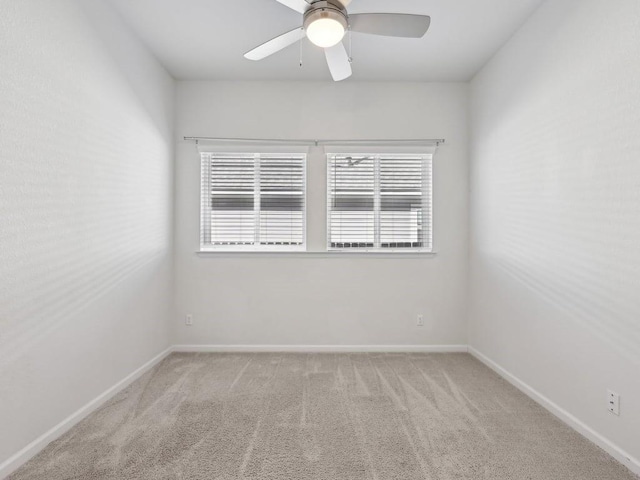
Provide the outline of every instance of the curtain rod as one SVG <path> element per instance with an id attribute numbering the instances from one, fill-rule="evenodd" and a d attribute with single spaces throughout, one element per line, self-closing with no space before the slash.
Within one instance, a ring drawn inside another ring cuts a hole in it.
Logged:
<path id="1" fill-rule="evenodd" d="M 204 137 L 187 137 L 183 137 L 185 141 L 205 141 L 225 143 L 242 143 L 275 144 L 280 145 L 284 144 L 291 145 L 312 145 L 316 146 L 329 145 L 378 145 L 382 144 L 387 145 L 391 144 L 406 145 L 415 145 L 434 144 L 438 146 L 445 143 L 445 139 L 416 139 L 368 140 L 313 140 L 309 139 L 291 140 L 264 139 L 250 138 L 226 138 Z"/>

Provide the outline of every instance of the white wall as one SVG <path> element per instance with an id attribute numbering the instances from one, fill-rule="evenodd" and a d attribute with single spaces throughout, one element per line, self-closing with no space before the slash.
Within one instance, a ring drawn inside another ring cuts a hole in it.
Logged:
<path id="1" fill-rule="evenodd" d="M 178 82 L 176 136 L 349 139 L 446 138 L 448 145 L 441 147 L 435 160 L 435 257 L 403 256 L 270 255 L 264 254 L 197 256 L 199 241 L 199 157 L 194 144 L 180 141 L 177 150 L 176 207 L 176 314 L 174 326 L 176 344 L 257 345 L 427 345 L 466 344 L 466 294 L 468 253 L 467 114 L 467 85 L 463 84 L 242 82 Z M 308 166 L 308 234 L 311 250 L 325 248 L 325 159 L 318 150 L 312 150 Z M 194 327 L 185 327 L 183 318 L 186 313 L 194 313 Z M 417 313 L 425 314 L 427 327 L 416 328 Z"/>
<path id="2" fill-rule="evenodd" d="M 0 463 L 169 346 L 169 328 L 171 284 L 172 158 L 173 81 L 104 4 L 93 0 L 6 0 L 0 2 L 0 368 Z"/>
<path id="3" fill-rule="evenodd" d="M 471 266 L 470 344 L 599 433 L 635 457 L 640 458 L 640 42 L 640 4 L 635 0 L 548 0 L 472 82 L 471 203 Z M 621 394 L 621 417 L 607 413 L 605 395 L 608 387 Z"/>

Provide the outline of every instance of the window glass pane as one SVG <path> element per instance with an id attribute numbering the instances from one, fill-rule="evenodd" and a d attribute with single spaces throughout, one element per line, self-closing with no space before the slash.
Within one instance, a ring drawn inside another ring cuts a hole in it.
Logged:
<path id="1" fill-rule="evenodd" d="M 211 157 L 211 176 L 211 243 L 221 245 L 252 245 L 254 241 L 254 199 L 255 165 L 254 155 L 242 157 Z"/>
<path id="2" fill-rule="evenodd" d="M 328 249 L 400 250 L 407 249 L 431 250 L 431 155 L 426 155 L 328 155 Z"/>
<path id="3" fill-rule="evenodd" d="M 202 154 L 202 192 L 201 249 L 262 250 L 287 249 L 305 246 L 305 192 L 306 188 L 305 169 L 306 155 L 228 154 Z"/>
<path id="4" fill-rule="evenodd" d="M 303 160 L 299 158 L 283 158 L 262 156 L 260 162 L 260 244 L 265 245 L 300 245 L 304 243 L 305 223 L 304 219 L 305 203 L 304 193 L 305 187 L 305 176 Z"/>
<path id="5" fill-rule="evenodd" d="M 423 193 L 423 161 L 421 157 L 399 159 L 380 157 L 380 194 L 381 198 L 380 229 L 380 248 L 419 248 L 423 246 L 422 238 Z"/>
<path id="6" fill-rule="evenodd" d="M 375 164 L 373 158 L 360 157 L 356 158 L 335 156 L 330 159 L 328 184 L 329 196 L 329 222 L 328 231 L 330 248 L 370 248 L 374 246 L 375 236 L 374 226 L 375 222 Z"/>

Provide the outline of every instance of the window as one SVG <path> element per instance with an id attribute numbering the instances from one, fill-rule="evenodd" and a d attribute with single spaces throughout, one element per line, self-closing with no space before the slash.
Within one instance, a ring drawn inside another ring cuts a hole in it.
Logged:
<path id="1" fill-rule="evenodd" d="M 328 177 L 327 186 L 328 250 L 359 251 L 432 251 L 432 155 L 364 155 L 330 154 L 328 158 Z"/>
<path id="2" fill-rule="evenodd" d="M 201 250 L 206 251 L 224 250 L 229 251 L 279 251 L 304 250 L 306 242 L 306 210 L 305 206 L 306 182 L 306 154 L 225 154 L 201 153 Z"/>

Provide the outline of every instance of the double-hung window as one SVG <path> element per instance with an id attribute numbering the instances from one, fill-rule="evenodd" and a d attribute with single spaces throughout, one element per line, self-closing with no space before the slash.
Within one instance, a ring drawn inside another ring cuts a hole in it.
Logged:
<path id="1" fill-rule="evenodd" d="M 298 251 L 306 249 L 306 154 L 277 154 L 255 153 L 243 154 L 201 153 L 201 224 L 200 251 Z"/>
<path id="2" fill-rule="evenodd" d="M 381 155 L 375 154 L 329 154 L 327 180 L 327 221 L 328 250 L 339 251 L 413 251 L 432 252 L 432 154 L 422 154 Z"/>

